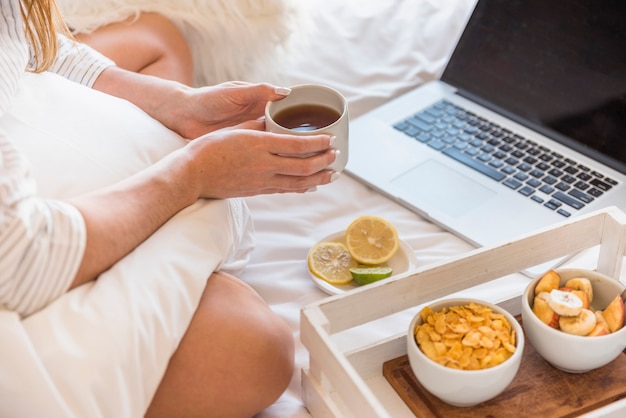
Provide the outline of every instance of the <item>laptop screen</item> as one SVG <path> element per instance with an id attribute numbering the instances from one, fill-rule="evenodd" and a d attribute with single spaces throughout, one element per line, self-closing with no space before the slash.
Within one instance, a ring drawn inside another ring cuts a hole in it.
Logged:
<path id="1" fill-rule="evenodd" d="M 492 1 L 481 0 L 477 5 L 441 79 L 459 89 L 459 93 L 489 108 L 608 165 L 626 174 L 626 23 L 626 2 L 621 0 L 514 0 Z"/>

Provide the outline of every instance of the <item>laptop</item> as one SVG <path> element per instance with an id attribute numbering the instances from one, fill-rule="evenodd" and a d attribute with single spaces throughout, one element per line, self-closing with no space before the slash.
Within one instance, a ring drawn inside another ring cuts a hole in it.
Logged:
<path id="1" fill-rule="evenodd" d="M 350 156 L 347 173 L 477 246 L 495 245 L 547 226 L 609 206 L 616 206 L 626 212 L 626 27 L 626 2 L 610 0 L 522 0 L 496 1 L 478 0 L 440 79 L 426 84 L 355 119 L 350 126 Z M 525 272 L 534 275 L 564 260 L 556 260 Z"/>

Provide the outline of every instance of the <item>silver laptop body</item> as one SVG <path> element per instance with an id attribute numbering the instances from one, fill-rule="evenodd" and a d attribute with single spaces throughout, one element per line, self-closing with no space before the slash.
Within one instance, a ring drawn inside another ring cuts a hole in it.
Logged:
<path id="1" fill-rule="evenodd" d="M 425 217 L 478 246 L 500 243 L 537 229 L 608 206 L 616 206 L 626 211 L 626 47 L 626 30 L 620 19 L 626 14 L 626 3 L 604 0 L 580 0 L 569 2 L 553 0 L 501 1 L 480 0 L 477 4 L 440 80 L 428 83 L 354 120 L 351 125 L 348 173 Z M 463 135 L 461 141 L 452 137 Z"/>

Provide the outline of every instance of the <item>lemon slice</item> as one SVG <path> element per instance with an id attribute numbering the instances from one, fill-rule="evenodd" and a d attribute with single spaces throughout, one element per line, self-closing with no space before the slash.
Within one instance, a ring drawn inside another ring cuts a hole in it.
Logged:
<path id="1" fill-rule="evenodd" d="M 360 285 L 364 285 L 372 283 L 389 277 L 392 275 L 393 269 L 387 266 L 383 266 L 365 267 L 361 266 L 354 268 L 350 268 L 351 275 L 356 283 Z"/>
<path id="2" fill-rule="evenodd" d="M 399 241 L 397 232 L 395 228 L 391 223 L 380 217 L 364 215 L 353 221 L 347 229 L 345 234 L 346 244 L 351 256 L 357 261 L 362 264 L 373 265 L 383 264 L 392 258 L 398 250 L 399 246 Z"/>
<path id="3" fill-rule="evenodd" d="M 351 256 L 345 245 L 337 242 L 322 242 L 317 244 L 309 251 L 308 258 L 308 265 L 312 273 L 324 280 L 332 284 L 346 284 L 353 280 L 350 272 L 350 268 L 356 267 L 358 264 Z"/>

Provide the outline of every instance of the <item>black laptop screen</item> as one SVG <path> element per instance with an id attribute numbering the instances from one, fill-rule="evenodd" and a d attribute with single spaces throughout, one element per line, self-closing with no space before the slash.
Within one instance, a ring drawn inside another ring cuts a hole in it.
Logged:
<path id="1" fill-rule="evenodd" d="M 441 79 L 458 88 L 460 93 L 482 104 L 569 146 L 602 161 L 622 172 L 626 172 L 626 0 L 481 0 L 477 5 Z"/>

